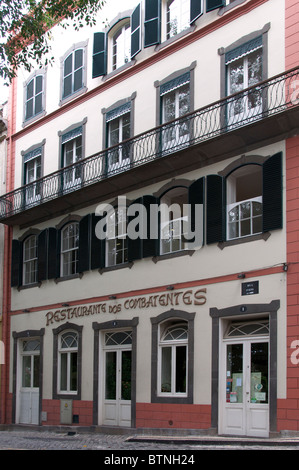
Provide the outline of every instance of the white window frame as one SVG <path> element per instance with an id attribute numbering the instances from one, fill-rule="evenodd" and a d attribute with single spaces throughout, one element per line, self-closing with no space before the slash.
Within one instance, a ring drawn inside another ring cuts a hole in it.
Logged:
<path id="1" fill-rule="evenodd" d="M 79 337 L 78 332 L 71 330 L 64 331 L 59 335 L 58 344 L 58 369 L 57 367 L 58 374 L 57 381 L 58 391 L 57 389 L 58 394 L 62 394 L 77 395 L 78 391 L 79 369 L 78 365 L 79 349 Z M 76 390 L 71 390 L 71 360 L 73 354 L 77 354 L 76 361 Z M 62 374 L 62 355 L 66 355 L 66 389 L 62 389 L 62 382 L 61 378 Z M 76 345 L 72 346 L 64 347 L 62 343 L 63 337 L 70 336 L 71 334 L 73 337 L 73 341 L 76 341 Z"/>
<path id="2" fill-rule="evenodd" d="M 169 99 L 171 94 L 174 94 L 174 99 L 171 100 L 171 102 L 174 106 L 174 117 L 170 120 L 181 118 L 190 111 L 190 82 L 182 85 L 175 89 L 170 91 L 161 97 L 162 103 L 161 102 L 162 110 L 162 123 L 166 125 L 169 120 L 166 115 L 166 100 Z M 162 134 L 162 147 L 163 151 L 171 150 L 174 146 L 176 148 L 181 145 L 183 146 L 189 143 L 190 137 L 190 131 L 187 120 L 186 122 L 176 122 L 167 126 L 163 127 Z M 180 99 L 180 94 L 184 88 L 188 89 L 188 93 L 184 96 L 188 96 L 189 104 L 187 113 L 182 113 Z M 184 131 L 187 126 L 187 132 Z M 182 130 L 183 130 L 183 133 L 181 136 Z"/>
<path id="3" fill-rule="evenodd" d="M 190 0 L 166 0 L 164 4 L 165 14 L 165 30 L 166 40 L 170 39 L 190 27 Z M 177 22 L 177 31 L 171 31 L 171 25 L 169 28 L 170 21 Z M 173 19 L 168 20 L 171 13 L 172 8 L 174 9 Z"/>
<path id="4" fill-rule="evenodd" d="M 83 156 L 83 143 L 82 134 L 68 141 L 67 141 L 62 144 L 62 155 L 63 167 L 65 167 L 68 169 L 64 172 L 63 179 L 63 189 L 65 190 L 73 188 L 81 183 L 81 172 L 80 167 L 68 168 L 69 167 L 82 160 Z M 71 161 L 66 164 L 67 151 L 71 157 Z"/>
<path id="5" fill-rule="evenodd" d="M 157 386 L 158 384 L 157 396 L 162 397 L 188 397 L 188 323 L 176 322 L 173 325 L 167 326 L 165 330 L 163 330 L 164 326 L 163 324 L 159 326 L 159 333 L 158 356 L 158 375 Z M 186 369 L 185 378 L 186 384 L 185 383 L 186 392 L 176 392 L 175 388 L 176 386 L 176 358 L 177 348 L 183 345 L 186 349 Z M 162 391 L 162 385 L 163 387 L 162 378 L 162 352 L 164 348 L 171 348 L 171 372 L 170 391 Z M 176 328 L 182 328 L 186 330 L 187 334 L 187 338 L 167 340 L 163 339 L 168 331 Z"/>
<path id="6" fill-rule="evenodd" d="M 235 98 L 228 104 L 227 114 L 228 126 L 239 122 L 246 122 L 246 118 L 249 121 L 257 115 L 262 112 L 262 96 L 261 99 L 261 103 L 253 108 L 249 108 L 249 100 L 247 92 L 246 94 L 240 96 L 241 103 L 242 109 L 240 113 L 235 113 L 234 109 L 238 100 L 239 99 Z M 242 57 L 238 57 L 227 65 L 227 69 L 226 73 L 228 96 L 236 92 L 231 90 L 232 83 L 231 80 L 231 68 L 237 61 L 242 60 L 243 62 L 243 86 L 239 89 L 240 95 L 243 89 L 249 88 L 249 76 L 248 59 L 250 56 L 258 51 L 261 57 L 261 73 L 262 71 L 263 63 L 262 59 L 263 51 L 263 47 L 258 48 L 258 49 L 251 51 Z M 262 72 L 261 77 L 262 79 Z"/>
<path id="7" fill-rule="evenodd" d="M 37 282 L 37 274 L 38 270 L 37 265 L 37 235 L 31 235 L 23 241 L 23 285 L 29 285 L 33 284 Z M 31 250 L 35 251 L 34 257 L 30 255 Z M 29 257 L 26 256 L 26 252 L 28 253 L 29 250 Z M 25 246 L 29 244 L 28 248 Z M 33 246 L 32 244 L 33 241 Z"/>
<path id="8" fill-rule="evenodd" d="M 129 127 L 129 138 L 131 134 L 131 116 L 130 112 L 128 112 L 119 116 L 112 120 L 107 123 L 108 127 L 108 148 L 110 147 L 117 146 L 109 152 L 108 157 L 108 171 L 116 170 L 122 168 L 130 163 L 130 157 L 127 156 L 126 148 L 124 148 L 121 144 L 124 140 L 124 133 L 125 127 Z M 115 136 L 117 130 L 118 132 L 117 138 L 115 142 L 112 141 L 112 132 L 115 132 Z M 117 124 L 116 130 L 112 131 L 111 127 L 113 124 Z M 124 120 L 128 118 L 128 124 L 126 124 Z M 110 162 L 112 159 L 117 161 Z M 118 143 L 120 145 L 117 147 Z"/>
<path id="9" fill-rule="evenodd" d="M 128 261 L 127 232 L 127 219 L 124 219 L 124 215 L 126 215 L 126 209 L 117 208 L 117 210 L 113 210 L 107 215 L 108 219 L 108 230 L 106 240 L 106 266 L 109 267 L 123 264 Z M 117 261 L 120 255 L 122 261 Z"/>
<path id="10" fill-rule="evenodd" d="M 24 163 L 25 169 L 24 167 L 25 173 L 25 185 L 31 185 L 25 189 L 26 193 L 26 205 L 39 201 L 41 198 L 41 183 L 33 183 L 41 178 L 42 168 L 42 155 L 40 154 Z M 31 172 L 32 177 L 29 180 L 29 172 Z"/>
<path id="11" fill-rule="evenodd" d="M 79 222 L 71 222 L 62 228 L 61 233 L 61 277 L 65 277 L 73 275 L 78 273 L 78 262 L 79 240 Z M 70 243 L 70 239 L 74 238 L 75 243 L 70 247 L 64 248 L 64 237 L 64 233 L 69 230 L 72 225 L 73 225 L 75 229 L 73 237 L 67 236 L 65 239 L 68 240 L 68 246 Z M 72 268 L 73 264 L 75 267 L 75 269 Z"/>
<path id="12" fill-rule="evenodd" d="M 118 69 L 127 63 L 131 61 L 131 29 L 130 20 L 126 20 L 123 24 L 119 26 L 111 36 L 111 70 L 113 71 Z"/>
<path id="13" fill-rule="evenodd" d="M 44 110 L 44 73 L 35 73 L 33 77 L 28 80 L 25 85 L 25 100 L 24 119 L 25 123 L 26 123 L 31 120 L 40 115 Z M 27 113 L 27 105 L 29 101 L 32 101 L 32 115 L 28 116 Z M 42 86 L 40 91 L 36 92 L 36 88 L 37 86 L 36 82 L 39 76 L 41 79 Z M 36 102 L 38 97 L 42 98 L 41 99 L 41 108 L 40 110 L 36 112 L 35 110 L 36 106 Z M 32 81 L 33 83 L 33 92 L 32 96 L 28 99 L 28 88 Z"/>
<path id="14" fill-rule="evenodd" d="M 253 203 L 258 203 L 262 206 L 262 196 L 254 198 L 245 200 L 244 201 L 240 201 L 227 205 L 227 240 L 237 239 L 262 233 L 262 231 L 254 231 L 254 220 L 260 218 L 262 222 L 262 209 L 260 215 L 253 215 Z M 241 218 L 241 208 L 242 204 L 250 204 L 250 216 L 245 218 Z M 250 223 L 250 233 L 243 235 L 241 230 L 242 222 L 245 222 L 247 219 Z M 230 231 L 230 225 L 235 223 L 239 224 L 238 225 L 238 232 L 237 236 L 233 237 L 229 237 Z M 238 208 L 238 213 L 239 213 L 237 221 L 229 221 L 229 215 L 231 210 L 236 209 L 234 208 Z"/>

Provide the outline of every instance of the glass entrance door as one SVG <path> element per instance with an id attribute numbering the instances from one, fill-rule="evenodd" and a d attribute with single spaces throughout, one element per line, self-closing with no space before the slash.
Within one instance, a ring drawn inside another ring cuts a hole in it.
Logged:
<path id="1" fill-rule="evenodd" d="M 226 353 L 225 354 L 225 384 L 223 380 L 223 394 L 224 398 L 221 411 L 222 413 L 223 431 L 225 434 L 267 437 L 269 432 L 269 346 L 268 341 L 247 339 L 241 342 L 234 341 L 225 344 Z"/>
<path id="2" fill-rule="evenodd" d="M 22 342 L 21 362 L 20 393 L 20 409 L 19 422 L 23 424 L 39 424 L 39 390 L 40 368 L 40 340 L 29 340 Z"/>
<path id="3" fill-rule="evenodd" d="M 120 332 L 113 334 L 106 334 L 106 345 L 107 349 L 104 351 L 105 363 L 105 377 L 104 381 L 105 385 L 104 394 L 104 424 L 108 425 L 131 426 L 131 380 L 132 348 L 131 343 L 132 341 L 131 332 Z"/>

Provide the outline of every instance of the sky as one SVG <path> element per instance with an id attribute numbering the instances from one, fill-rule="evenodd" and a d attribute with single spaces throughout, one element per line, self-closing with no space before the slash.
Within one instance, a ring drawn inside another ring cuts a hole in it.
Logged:
<path id="1" fill-rule="evenodd" d="M 109 18 L 113 18 L 120 12 L 132 8 L 138 4 L 140 0 L 106 0 L 106 3 L 102 12 L 103 14 L 103 18 L 107 18 L 107 12 L 109 9 Z M 0 77 L 0 105 L 6 101 L 8 97 L 8 87 L 4 85 L 3 81 Z"/>

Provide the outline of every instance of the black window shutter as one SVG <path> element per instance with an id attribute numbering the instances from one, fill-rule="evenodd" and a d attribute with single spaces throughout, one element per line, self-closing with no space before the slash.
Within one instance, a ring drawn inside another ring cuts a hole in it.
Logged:
<path id="1" fill-rule="evenodd" d="M 91 259 L 90 264 L 90 269 L 99 269 L 105 267 L 105 245 L 106 239 L 104 238 L 102 239 L 97 237 L 96 232 L 96 225 L 103 217 L 95 214 L 91 214 L 91 223 L 90 246 Z"/>
<path id="2" fill-rule="evenodd" d="M 133 58 L 140 52 L 141 48 L 141 5 L 139 4 L 135 9 L 132 14 L 131 17 L 131 58 Z"/>
<path id="3" fill-rule="evenodd" d="M 142 241 L 142 254 L 143 258 L 154 256 L 157 256 L 159 253 L 159 213 L 158 209 L 159 205 L 158 199 L 156 197 L 149 195 L 145 195 L 142 199 L 143 206 L 145 207 L 147 220 L 146 222 L 147 232 L 147 238 Z M 153 223 L 156 226 L 152 226 Z"/>
<path id="4" fill-rule="evenodd" d="M 141 216 L 140 215 L 137 211 L 135 215 L 130 215 L 128 214 L 127 218 L 128 226 L 128 235 L 127 239 L 128 253 L 128 260 L 129 262 L 143 258 L 142 257 L 142 239 L 138 236 L 137 238 L 133 238 L 129 233 L 130 225 L 135 218 L 139 218 Z M 128 211 L 129 213 L 130 208 L 133 204 L 142 204 L 143 202 L 142 197 L 134 201 L 133 201 L 131 205 L 129 206 Z M 138 223 L 135 227 L 135 222 L 134 225 L 134 233 L 136 232 L 135 231 L 140 233 L 140 228 Z M 131 230 L 133 231 L 133 229 L 131 226 Z"/>
<path id="5" fill-rule="evenodd" d="M 106 39 L 106 34 L 102 32 L 94 34 L 93 54 L 93 58 L 92 79 L 106 74 L 107 62 Z"/>
<path id="6" fill-rule="evenodd" d="M 202 243 L 204 242 L 203 238 L 204 230 L 203 223 L 204 225 L 204 218 L 200 221 L 201 227 L 197 228 L 196 226 L 195 207 L 197 205 L 202 205 L 202 215 L 204 216 L 203 208 L 204 202 L 204 197 L 205 181 L 203 177 L 193 182 L 189 187 L 188 194 L 188 199 L 190 210 L 189 216 L 191 217 L 191 221 L 189 221 L 189 226 L 193 234 L 197 230 L 202 230 Z"/>
<path id="7" fill-rule="evenodd" d="M 191 24 L 197 20 L 202 14 L 203 13 L 202 8 L 202 0 L 190 0 L 190 24 Z"/>
<path id="8" fill-rule="evenodd" d="M 61 243 L 60 236 L 60 231 L 52 227 L 48 228 L 48 279 L 54 279 L 60 277 L 60 241 Z"/>
<path id="9" fill-rule="evenodd" d="M 214 10 L 223 6 L 225 6 L 225 1 L 223 0 L 206 0 L 206 12 L 208 12 Z"/>
<path id="10" fill-rule="evenodd" d="M 207 194 L 206 192 L 207 201 L 206 207 L 207 213 L 207 228 L 206 232 L 207 242 L 209 244 L 220 242 L 225 240 L 225 228 L 224 195 L 224 189 L 223 178 L 218 175 L 207 175 Z"/>
<path id="11" fill-rule="evenodd" d="M 160 34 L 161 24 L 160 26 L 161 18 L 161 0 L 145 0 L 145 11 L 144 34 L 144 47 L 148 47 L 160 43 Z"/>
<path id="12" fill-rule="evenodd" d="M 11 287 L 18 287 L 22 285 L 22 244 L 23 243 L 18 240 L 13 239 L 12 242 L 11 263 Z"/>
<path id="13" fill-rule="evenodd" d="M 282 153 L 279 152 L 266 160 L 263 166 L 263 230 L 264 232 L 282 228 L 283 224 L 282 195 Z"/>
<path id="14" fill-rule="evenodd" d="M 38 236 L 37 243 L 38 266 L 38 272 L 37 277 L 39 282 L 40 282 L 47 279 L 48 277 L 48 229 L 44 229 Z"/>
<path id="15" fill-rule="evenodd" d="M 78 272 L 81 273 L 90 269 L 90 215 L 88 214 L 81 219 L 79 223 L 79 239 L 78 260 Z"/>

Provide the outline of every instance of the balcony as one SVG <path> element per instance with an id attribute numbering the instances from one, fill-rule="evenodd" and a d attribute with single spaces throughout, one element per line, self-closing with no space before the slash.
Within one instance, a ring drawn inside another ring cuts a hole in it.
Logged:
<path id="1" fill-rule="evenodd" d="M 9 225 L 27 226 L 71 211 L 107 200 L 134 189 L 199 168 L 280 140 L 295 133 L 299 125 L 299 67 L 290 70 L 202 108 L 161 126 L 157 127 L 46 176 L 0 197 L 0 222 Z"/>

